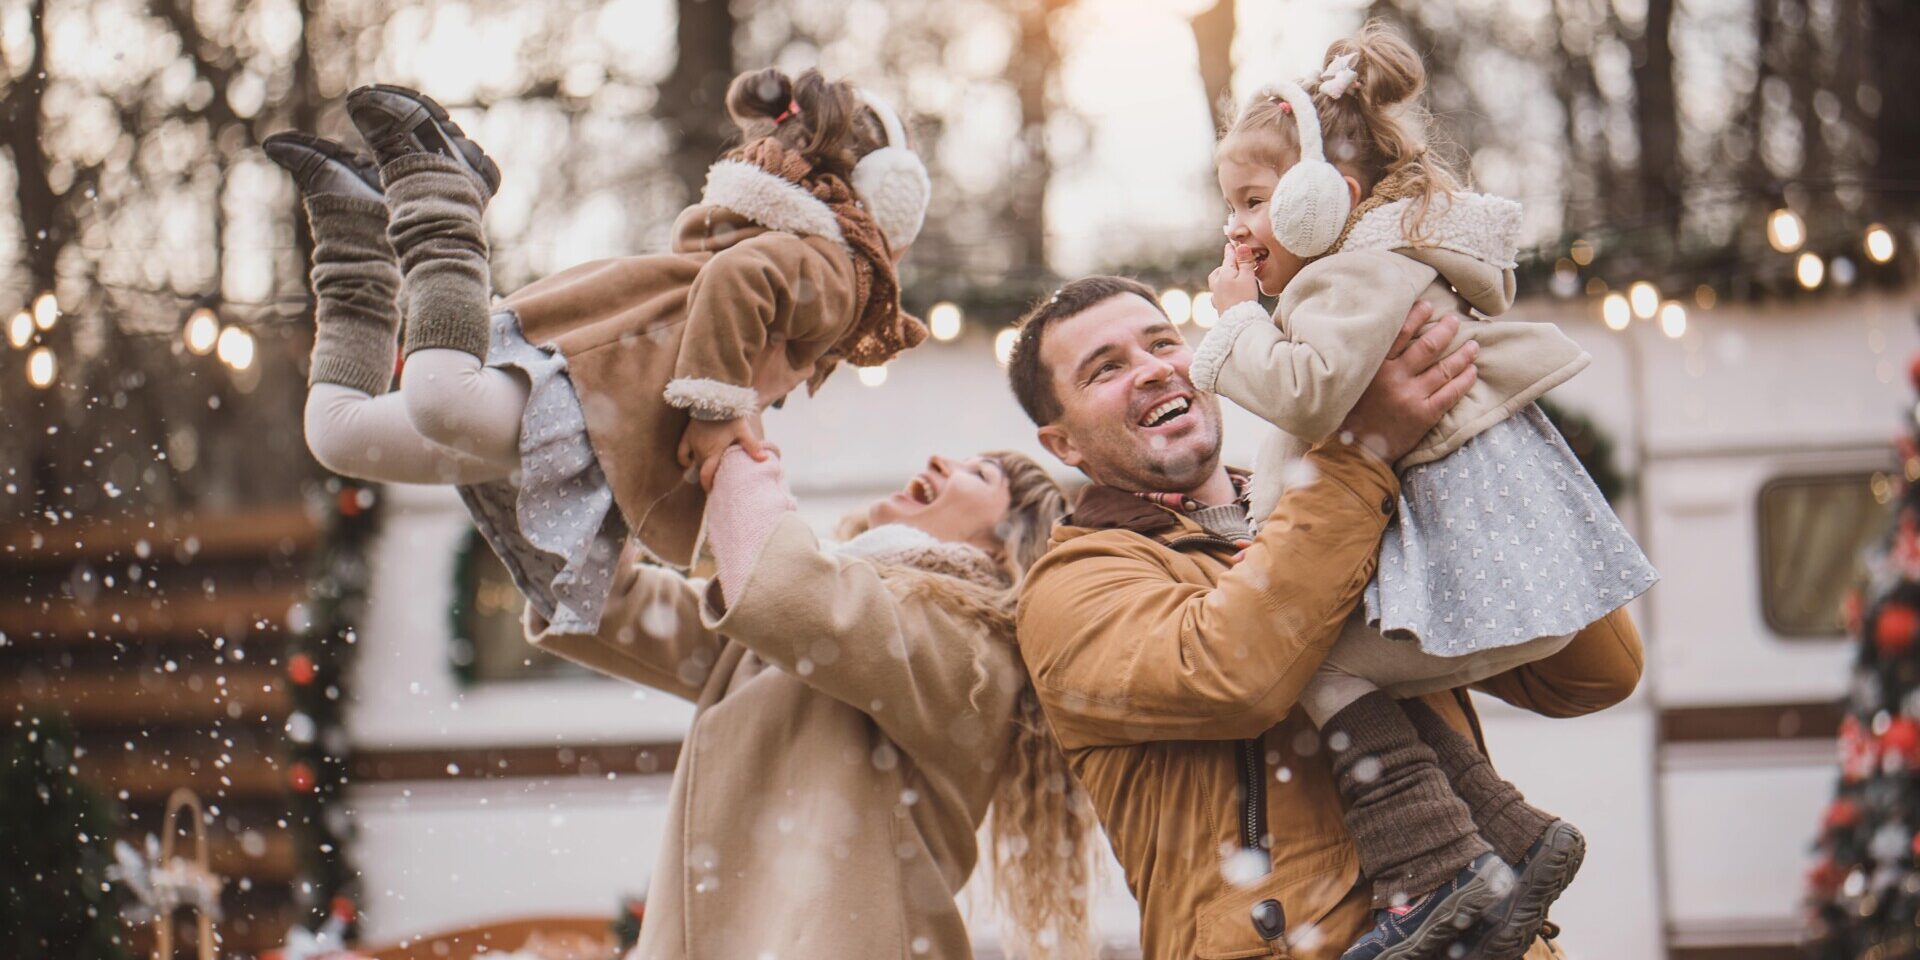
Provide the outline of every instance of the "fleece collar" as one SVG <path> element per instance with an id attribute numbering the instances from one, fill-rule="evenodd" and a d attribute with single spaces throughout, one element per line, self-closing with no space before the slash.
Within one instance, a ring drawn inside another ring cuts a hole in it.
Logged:
<path id="1" fill-rule="evenodd" d="M 1381 205 L 1360 217 L 1340 250 L 1395 249 L 1408 247 L 1439 248 L 1461 253 L 1501 269 L 1515 268 L 1522 209 L 1516 201 L 1484 194 L 1465 192 L 1434 196 L 1435 210 L 1428 214 L 1421 237 L 1407 237 L 1404 219 L 1414 200 L 1409 197 Z"/>
<path id="2" fill-rule="evenodd" d="M 836 547 L 837 552 L 878 563 L 900 565 L 957 577 L 987 587 L 1004 587 L 1006 583 L 998 567 L 986 552 L 969 544 L 944 541 L 916 528 L 901 524 L 884 524 L 869 529 Z"/>
<path id="3" fill-rule="evenodd" d="M 797 184 L 751 164 L 735 160 L 722 160 L 712 165 L 708 172 L 701 203 L 723 207 L 736 212 L 769 229 L 798 235 L 823 237 L 843 246 L 847 244 L 837 219 L 830 207 Z"/>

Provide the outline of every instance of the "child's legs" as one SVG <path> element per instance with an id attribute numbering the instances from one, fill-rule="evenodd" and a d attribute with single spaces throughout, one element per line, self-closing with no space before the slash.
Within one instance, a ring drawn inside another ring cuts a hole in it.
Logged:
<path id="1" fill-rule="evenodd" d="M 409 355 L 426 348 L 463 351 L 483 360 L 487 354 L 491 291 L 487 244 L 481 221 L 487 201 L 484 185 L 456 161 L 436 154 L 420 153 L 401 157 L 383 167 L 382 175 L 392 216 L 389 234 L 405 278 L 406 306 L 405 349 Z"/>
<path id="2" fill-rule="evenodd" d="M 517 455 L 486 460 L 429 441 L 413 427 L 403 397 L 396 393 L 375 397 L 359 389 L 331 383 L 315 383 L 310 390 L 303 420 L 309 449 L 320 463 L 336 473 L 369 481 L 430 484 L 471 484 L 506 478 L 517 465 Z"/>
<path id="3" fill-rule="evenodd" d="M 515 371 L 483 365 L 475 355 L 455 349 L 431 348 L 409 353 L 398 394 L 404 398 L 406 414 L 413 429 L 430 441 L 488 461 L 512 464 L 518 459 L 520 429 L 531 389 L 525 377 Z"/>
<path id="4" fill-rule="evenodd" d="M 314 243 L 310 276 L 315 296 L 316 327 L 309 384 L 336 384 L 374 395 L 384 393 L 391 382 L 396 349 L 395 338 L 400 319 L 396 299 L 402 278 L 388 236 L 388 210 L 383 202 L 352 197 L 323 195 L 306 197 L 309 225 Z"/>

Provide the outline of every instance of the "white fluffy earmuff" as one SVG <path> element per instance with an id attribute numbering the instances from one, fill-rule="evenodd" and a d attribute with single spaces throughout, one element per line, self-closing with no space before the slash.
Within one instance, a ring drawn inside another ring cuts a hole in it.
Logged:
<path id="1" fill-rule="evenodd" d="M 880 120 L 887 139 L 886 145 L 862 157 L 853 169 L 851 185 L 886 236 L 892 248 L 898 250 L 913 242 L 923 226 L 931 194 L 930 178 L 922 160 L 907 145 L 906 133 L 897 113 L 884 100 L 862 89 L 859 95 Z"/>
<path id="2" fill-rule="evenodd" d="M 1311 97 L 1297 82 L 1283 80 L 1259 92 L 1256 96 L 1282 98 L 1290 107 L 1298 129 L 1301 157 L 1278 181 L 1269 204 L 1269 215 L 1275 238 L 1288 251 L 1300 257 L 1313 257 L 1327 252 L 1337 240 L 1352 209 L 1349 188 L 1342 174 L 1326 159 L 1319 120 Z"/>

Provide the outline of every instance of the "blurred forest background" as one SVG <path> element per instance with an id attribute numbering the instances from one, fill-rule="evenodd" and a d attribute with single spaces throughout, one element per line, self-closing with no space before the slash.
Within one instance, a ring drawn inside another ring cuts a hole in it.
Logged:
<path id="1" fill-rule="evenodd" d="M 1724 294 L 1771 289 L 1761 261 L 1767 211 L 1791 204 L 1814 240 L 1910 218 L 1920 171 L 1920 100 L 1897 95 L 1920 35 L 1920 5 L 1903 0 L 1248 0 L 555 0 L 0 0 L 0 315 L 11 345 L 0 348 L 0 510 L 5 516 L 103 514 L 291 500 L 315 471 L 298 433 L 310 331 L 306 233 L 293 185 L 258 149 L 265 135 L 289 127 L 344 137 L 343 93 L 372 80 L 416 85 L 439 97 L 502 163 L 507 180 L 490 213 L 496 286 L 504 291 L 582 259 L 653 249 L 730 136 L 721 97 L 735 71 L 770 64 L 855 78 L 902 104 L 937 184 L 928 226 L 907 264 L 909 306 L 955 301 L 970 322 L 999 327 L 1064 274 L 1129 269 L 1158 282 L 1199 283 L 1220 242 L 1209 133 L 1239 92 L 1273 75 L 1316 73 L 1324 45 L 1374 15 L 1396 22 L 1429 58 L 1432 107 L 1479 188 L 1524 200 L 1538 263 L 1677 271 L 1716 278 Z"/>

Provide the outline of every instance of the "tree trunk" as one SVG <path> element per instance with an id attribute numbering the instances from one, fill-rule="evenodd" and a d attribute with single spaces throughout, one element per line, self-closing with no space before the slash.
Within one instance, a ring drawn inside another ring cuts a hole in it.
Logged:
<path id="1" fill-rule="evenodd" d="M 1920 99 L 1910 94 L 1916 40 L 1920 40 L 1920 5 L 1907 0 L 1874 0 L 1869 7 L 1869 48 L 1871 81 L 1877 92 L 1880 108 L 1871 128 L 1877 152 L 1872 174 L 1878 180 L 1910 183 L 1920 179 Z M 1913 204 L 1913 195 L 1894 193 L 1901 203 Z"/>
<path id="2" fill-rule="evenodd" d="M 1063 0 L 1027 0 L 1016 8 L 1017 28 L 1015 55 L 1010 65 L 1010 76 L 1019 97 L 1021 133 L 1018 143 L 1019 151 L 1009 178 L 1010 208 L 1013 224 L 1011 263 L 1016 271 L 1046 272 L 1047 267 L 1046 200 L 1052 169 L 1045 139 L 1045 126 L 1050 108 L 1049 86 L 1059 64 L 1059 50 L 1050 25 L 1051 14 L 1063 4 Z"/>
<path id="3" fill-rule="evenodd" d="M 1198 50 L 1199 72 L 1216 131 L 1224 131 L 1233 119 L 1235 112 L 1231 86 L 1233 66 L 1232 49 L 1236 28 L 1236 0 L 1217 0 L 1213 6 L 1192 18 L 1190 22 Z"/>
<path id="4" fill-rule="evenodd" d="M 1634 63 L 1636 129 L 1639 143 L 1638 195 L 1641 218 L 1650 225 L 1659 224 L 1677 233 L 1682 203 L 1678 154 L 1679 125 L 1671 31 L 1675 0 L 1648 0 L 1645 22 Z"/>
<path id="5" fill-rule="evenodd" d="M 29 7 L 29 24 L 32 52 L 27 68 L 0 102 L 0 130 L 4 130 L 4 142 L 15 164 L 16 197 L 26 249 L 26 261 L 34 292 L 54 289 L 58 254 L 71 236 L 72 220 L 59 195 L 49 182 L 48 163 L 42 147 L 43 103 L 47 73 L 45 12 L 47 0 L 32 0 Z"/>
<path id="6" fill-rule="evenodd" d="M 726 91 L 735 71 L 733 47 L 736 19 L 727 0 L 677 0 L 678 21 L 676 32 L 678 58 L 673 70 L 660 86 L 660 115 L 673 126 L 676 140 L 669 164 L 689 199 L 699 196 L 706 170 L 724 148 L 732 128 L 724 108 Z"/>

